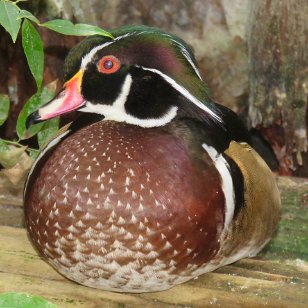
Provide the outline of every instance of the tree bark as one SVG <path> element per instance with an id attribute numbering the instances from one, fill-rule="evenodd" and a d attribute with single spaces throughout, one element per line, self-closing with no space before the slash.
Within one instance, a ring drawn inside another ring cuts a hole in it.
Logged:
<path id="1" fill-rule="evenodd" d="M 287 174 L 302 173 L 302 175 L 308 174 L 307 135 L 308 70 L 308 51 L 307 47 L 308 27 L 307 19 L 308 13 L 308 4 L 306 0 L 295 1 L 291 0 L 269 0 L 265 1 L 251 1 L 251 14 L 248 37 L 250 74 L 249 118 L 252 126 L 259 128 L 272 145 L 280 164 L 280 174 Z"/>

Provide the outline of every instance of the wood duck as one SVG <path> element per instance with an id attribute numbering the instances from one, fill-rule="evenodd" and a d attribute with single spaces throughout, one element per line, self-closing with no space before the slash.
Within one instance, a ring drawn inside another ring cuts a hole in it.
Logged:
<path id="1" fill-rule="evenodd" d="M 280 197 L 275 181 L 267 165 L 249 145 L 249 136 L 246 128 L 232 111 L 214 102 L 200 76 L 192 51 L 184 41 L 173 35 L 148 27 L 124 27 L 111 32 L 115 39 L 99 36 L 88 37 L 69 52 L 64 65 L 65 87 L 56 97 L 31 115 L 29 121 L 42 121 L 76 110 L 84 115 L 61 131 L 46 147 L 35 162 L 28 177 L 24 193 L 26 225 L 33 244 L 48 263 L 67 278 L 87 286 L 120 292 L 147 292 L 164 290 L 242 258 L 255 256 L 271 238 L 279 219 Z"/>

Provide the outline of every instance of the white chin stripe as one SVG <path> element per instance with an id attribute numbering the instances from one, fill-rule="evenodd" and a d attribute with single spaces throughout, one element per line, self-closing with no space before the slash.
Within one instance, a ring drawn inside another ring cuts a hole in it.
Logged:
<path id="1" fill-rule="evenodd" d="M 133 80 L 129 73 L 126 77 L 122 87 L 121 92 L 117 98 L 112 105 L 94 104 L 90 102 L 86 102 L 85 107 L 84 107 L 78 111 L 96 113 L 104 115 L 105 120 L 112 120 L 120 122 L 125 122 L 129 124 L 137 125 L 141 127 L 155 127 L 162 126 L 170 122 L 177 114 L 177 107 L 175 106 L 171 107 L 164 115 L 159 118 L 155 118 L 141 119 L 133 116 L 127 113 L 125 109 L 125 103 L 129 94 L 130 90 Z"/>
<path id="2" fill-rule="evenodd" d="M 148 68 L 136 65 L 136 67 L 140 68 L 147 71 L 150 71 L 159 75 L 166 81 L 175 89 L 190 101 L 198 107 L 204 111 L 212 117 L 219 122 L 223 122 L 219 115 L 218 115 L 212 111 L 212 110 L 207 107 L 186 89 L 170 77 L 167 75 L 156 69 Z"/>
<path id="3" fill-rule="evenodd" d="M 230 169 L 229 165 L 223 156 L 217 152 L 214 148 L 204 143 L 202 146 L 205 149 L 212 160 L 221 177 L 221 182 L 222 190 L 224 194 L 225 198 L 225 216 L 224 227 L 221 238 L 223 238 L 227 231 L 231 221 L 233 220 L 235 206 L 233 181 L 230 173 Z"/>

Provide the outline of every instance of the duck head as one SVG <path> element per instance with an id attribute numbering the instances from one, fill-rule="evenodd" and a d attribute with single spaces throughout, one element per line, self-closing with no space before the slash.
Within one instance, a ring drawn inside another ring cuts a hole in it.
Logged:
<path id="1" fill-rule="evenodd" d="M 64 67 L 64 88 L 55 98 L 43 106 L 30 116 L 28 122 L 35 122 L 49 119 L 74 110 L 99 114 L 103 115 L 105 119 L 129 123 L 143 127 L 154 127 L 166 125 L 177 116 L 201 117 L 206 121 L 219 123 L 223 122 L 221 115 L 215 104 L 211 102 L 205 85 L 200 77 L 192 51 L 184 41 L 177 37 L 153 28 L 145 27 L 126 27 L 111 31 L 115 39 L 99 36 L 93 36 L 86 39 L 71 50 L 66 59 Z"/>

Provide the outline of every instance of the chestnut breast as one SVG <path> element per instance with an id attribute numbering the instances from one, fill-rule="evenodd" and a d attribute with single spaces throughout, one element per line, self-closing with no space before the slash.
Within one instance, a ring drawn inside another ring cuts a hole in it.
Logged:
<path id="1" fill-rule="evenodd" d="M 48 259 L 51 264 L 57 264 L 62 267 L 71 267 L 81 262 L 86 263 L 93 255 L 102 257 L 120 267 L 139 260 L 135 270 L 141 272 L 158 259 L 168 266 L 173 274 L 182 274 L 202 265 L 213 257 L 219 249 L 219 237 L 224 223 L 225 203 L 224 195 L 221 189 L 221 179 L 211 160 L 201 146 L 194 147 L 193 152 L 183 138 L 174 135 L 165 128 L 141 128 L 127 124 L 109 121 L 101 121 L 81 129 L 59 143 L 41 168 L 36 171 L 37 176 L 28 189 L 26 204 L 26 220 L 30 235 L 40 253 Z M 104 277 L 114 274 L 115 269 L 106 267 Z M 82 271 L 90 267 L 90 263 Z"/>

